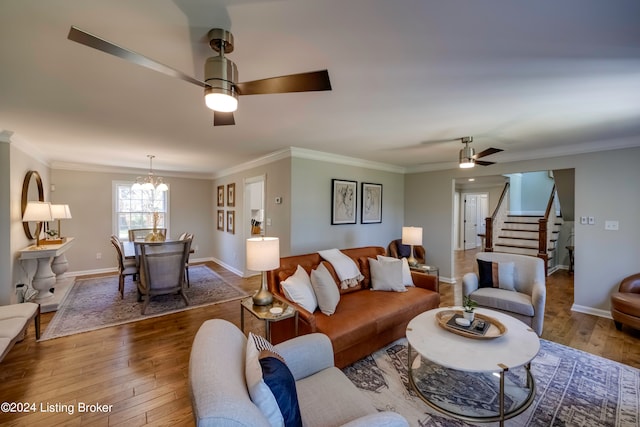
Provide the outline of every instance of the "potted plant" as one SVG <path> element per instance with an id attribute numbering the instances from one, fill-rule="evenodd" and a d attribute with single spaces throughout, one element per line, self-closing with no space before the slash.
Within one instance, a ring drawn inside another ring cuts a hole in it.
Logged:
<path id="1" fill-rule="evenodd" d="M 464 318 L 470 321 L 471 323 L 474 319 L 474 309 L 478 306 L 477 302 L 470 298 L 471 297 L 467 295 L 463 297 L 463 310 L 464 310 L 463 314 Z"/>

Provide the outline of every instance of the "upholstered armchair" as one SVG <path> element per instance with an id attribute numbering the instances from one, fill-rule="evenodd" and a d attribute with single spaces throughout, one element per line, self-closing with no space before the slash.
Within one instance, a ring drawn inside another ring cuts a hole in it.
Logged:
<path id="1" fill-rule="evenodd" d="M 543 260 L 536 257 L 513 254 L 490 252 L 481 252 L 476 255 L 477 264 L 475 273 L 468 273 L 463 276 L 463 297 L 468 295 L 481 306 L 508 314 L 522 321 L 533 329 L 540 336 L 543 330 L 546 298 L 546 274 Z"/>
<path id="2" fill-rule="evenodd" d="M 618 292 L 611 294 L 611 314 L 617 329 L 621 330 L 623 324 L 631 327 L 640 330 L 640 273 L 629 276 L 622 280 L 619 286 Z"/>
<path id="3" fill-rule="evenodd" d="M 195 336 L 191 350 L 189 366 L 189 385 L 195 423 L 197 427 L 209 426 L 266 427 L 270 426 L 267 416 L 273 416 L 273 409 L 266 414 L 259 408 L 265 406 L 266 398 L 255 404 L 247 385 L 246 355 L 249 340 L 237 326 L 223 319 L 212 319 L 203 323 Z M 302 423 L 305 427 L 343 426 L 356 427 L 384 426 L 389 427 L 408 427 L 407 421 L 399 414 L 387 411 L 379 412 L 360 390 L 334 364 L 332 344 L 325 334 L 313 333 L 296 337 L 276 345 L 274 350 L 282 357 L 293 379 Z M 273 393 L 284 394 L 289 388 L 279 387 Z"/>
<path id="4" fill-rule="evenodd" d="M 180 294 L 186 305 L 190 304 L 184 292 L 185 267 L 190 249 L 191 239 L 177 241 L 165 242 L 149 242 L 139 243 L 140 265 L 140 279 L 138 283 L 138 301 L 144 301 L 141 310 L 143 315 L 152 296 L 168 294 Z"/>
<path id="5" fill-rule="evenodd" d="M 388 248 L 388 252 L 389 256 L 396 258 L 409 258 L 411 251 L 411 246 L 402 244 L 402 239 L 397 239 L 390 242 Z M 425 263 L 425 256 L 426 252 L 424 247 L 420 245 L 421 246 L 414 246 L 414 255 L 420 265 Z"/>

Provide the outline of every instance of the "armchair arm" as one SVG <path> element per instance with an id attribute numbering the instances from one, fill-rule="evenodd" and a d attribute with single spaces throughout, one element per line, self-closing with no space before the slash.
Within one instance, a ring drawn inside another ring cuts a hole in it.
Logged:
<path id="1" fill-rule="evenodd" d="M 395 412 L 386 411 L 364 416 L 343 425 L 343 427 L 368 427 L 372 426 L 377 427 L 408 427 L 409 425 L 405 418 Z"/>
<path id="2" fill-rule="evenodd" d="M 333 348 L 330 340 L 326 335 L 319 333 L 314 333 L 297 337 L 278 344 L 275 347 L 278 353 L 284 358 L 296 381 L 314 374 L 327 368 L 334 366 L 334 361 Z"/>
<path id="3" fill-rule="evenodd" d="M 545 282 L 535 281 L 532 287 L 531 298 L 531 302 L 533 306 L 534 310 L 534 315 L 531 322 L 531 326 L 534 331 L 540 336 L 541 336 L 543 328 L 545 310 L 546 300 L 546 286 Z"/>
<path id="4" fill-rule="evenodd" d="M 640 273 L 624 278 L 621 282 L 619 288 L 619 292 L 626 293 L 633 293 L 640 294 Z"/>
<path id="5" fill-rule="evenodd" d="M 462 283 L 462 295 L 464 296 L 469 295 L 478 289 L 478 276 L 474 273 L 467 273 L 463 276 Z"/>

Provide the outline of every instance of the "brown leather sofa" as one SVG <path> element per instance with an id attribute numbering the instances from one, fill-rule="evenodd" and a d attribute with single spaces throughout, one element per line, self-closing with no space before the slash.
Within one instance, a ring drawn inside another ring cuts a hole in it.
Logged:
<path id="1" fill-rule="evenodd" d="M 629 276 L 622 280 L 619 286 L 618 292 L 611 294 L 611 311 L 614 322 L 617 329 L 621 330 L 623 324 L 631 327 L 640 330 L 640 273 Z"/>
<path id="2" fill-rule="evenodd" d="M 410 246 L 402 244 L 402 239 L 396 239 L 389 243 L 388 250 L 389 256 L 396 258 L 401 258 L 406 257 L 407 259 L 410 255 Z M 426 252 L 423 246 L 419 245 L 414 246 L 414 256 L 419 264 L 424 264 L 426 257 Z"/>
<path id="3" fill-rule="evenodd" d="M 375 258 L 379 255 L 385 255 L 385 249 L 381 247 L 363 247 L 341 250 L 355 261 L 364 277 L 361 286 L 344 290 L 340 289 L 340 301 L 333 315 L 327 316 L 318 309 L 312 314 L 293 302 L 299 313 L 299 335 L 317 332 L 326 334 L 332 342 L 336 366 L 342 368 L 366 356 L 397 339 L 405 336 L 406 326 L 411 319 L 422 312 L 438 307 L 440 303 L 439 286 L 435 277 L 418 272 L 412 272 L 412 277 L 415 287 L 408 287 L 406 292 L 370 291 L 371 281 L 368 258 Z M 269 289 L 276 298 L 287 301 L 279 283 L 294 274 L 299 264 L 309 273 L 323 262 L 333 276 L 337 287 L 339 282 L 332 266 L 316 253 L 281 258 L 280 267 L 267 273 Z M 275 344 L 295 336 L 294 318 L 271 323 L 271 338 Z"/>

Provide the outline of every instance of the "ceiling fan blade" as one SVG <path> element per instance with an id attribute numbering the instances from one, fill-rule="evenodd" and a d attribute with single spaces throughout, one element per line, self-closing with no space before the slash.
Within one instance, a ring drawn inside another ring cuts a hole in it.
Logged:
<path id="1" fill-rule="evenodd" d="M 232 112 L 222 112 L 214 111 L 214 126 L 235 125 L 235 123 L 234 116 Z"/>
<path id="2" fill-rule="evenodd" d="M 474 162 L 476 165 L 487 166 L 495 164 L 495 162 L 491 162 L 478 160 L 474 160 L 476 161 Z"/>
<path id="3" fill-rule="evenodd" d="M 172 77 L 178 78 L 184 81 L 206 88 L 206 84 L 184 73 L 146 57 L 140 54 L 117 45 L 85 31 L 72 25 L 68 35 L 68 39 L 84 45 L 101 51 L 131 62 L 136 64 Z"/>
<path id="4" fill-rule="evenodd" d="M 235 85 L 237 92 L 241 95 L 270 94 L 315 91 L 324 91 L 331 90 L 331 84 L 329 79 L 328 70 L 317 71 L 276 77 L 269 78 L 247 82 L 239 83 Z"/>
<path id="5" fill-rule="evenodd" d="M 504 151 L 504 150 L 496 148 L 488 148 L 479 153 L 474 156 L 476 159 L 491 155 L 496 153 Z"/>

